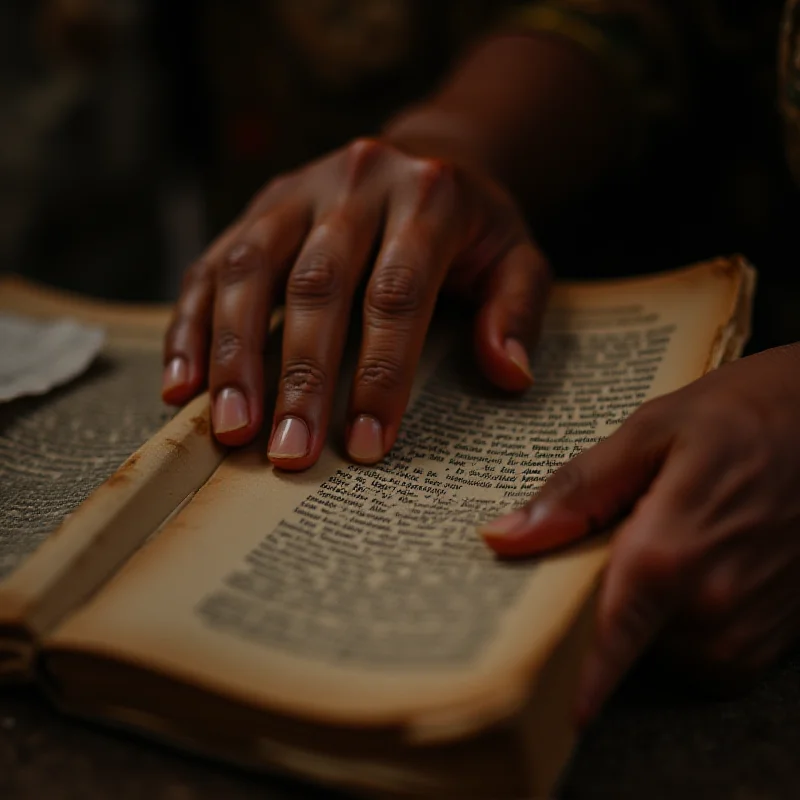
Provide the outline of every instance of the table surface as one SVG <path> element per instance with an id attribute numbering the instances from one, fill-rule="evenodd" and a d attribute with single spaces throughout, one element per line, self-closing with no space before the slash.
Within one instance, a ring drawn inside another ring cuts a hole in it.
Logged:
<path id="1" fill-rule="evenodd" d="M 659 800 L 697 798 L 704 800 L 796 800 L 800 795 L 800 655 L 795 655 L 770 672 L 753 690 L 732 700 L 707 702 L 677 692 L 669 696 L 655 687 L 652 678 L 633 677 L 584 741 L 566 775 L 560 796 L 565 800 L 612 798 L 619 800 Z M 94 800 L 99 798 L 166 800 L 343 800 L 343 796 L 296 782 L 254 775 L 181 754 L 146 741 L 62 717 L 32 691 L 20 688 L 0 692 L 0 797 L 4 800 Z"/>

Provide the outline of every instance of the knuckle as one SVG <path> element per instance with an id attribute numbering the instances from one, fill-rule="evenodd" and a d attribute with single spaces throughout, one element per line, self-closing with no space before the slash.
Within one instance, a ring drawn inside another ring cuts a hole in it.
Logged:
<path id="1" fill-rule="evenodd" d="M 301 260 L 290 273 L 286 289 L 287 300 L 294 305 L 310 304 L 315 305 L 323 305 L 329 302 L 338 292 L 342 270 L 339 260 L 327 253 L 318 251 Z"/>
<path id="2" fill-rule="evenodd" d="M 286 360 L 281 380 L 282 388 L 284 393 L 290 400 L 323 394 L 327 385 L 327 374 L 317 360 L 305 358 L 295 358 Z"/>
<path id="3" fill-rule="evenodd" d="M 215 363 L 221 366 L 225 366 L 229 365 L 241 356 L 245 349 L 244 345 L 244 341 L 241 335 L 231 329 L 225 328 L 216 332 L 214 339 L 213 356 Z"/>
<path id="4" fill-rule="evenodd" d="M 344 164 L 346 176 L 346 184 L 351 188 L 360 184 L 372 169 L 377 161 L 385 151 L 386 145 L 373 139 L 367 138 L 358 138 L 347 145 L 344 151 Z"/>
<path id="5" fill-rule="evenodd" d="M 785 450 L 785 437 L 781 434 L 782 420 L 771 417 L 770 413 L 757 403 L 741 402 L 720 403 L 710 396 L 696 404 L 691 422 L 692 429 L 709 442 L 707 450 L 725 458 L 727 468 L 725 484 L 730 494 L 747 490 L 762 480 L 764 475 L 775 473 L 776 460 L 780 460 Z"/>
<path id="6" fill-rule="evenodd" d="M 738 431 L 738 440 L 749 450 L 757 443 L 763 443 L 769 434 L 772 413 L 757 403 L 737 403 L 732 405 L 726 417 L 726 431 L 734 430 Z"/>
<path id="7" fill-rule="evenodd" d="M 724 437 L 729 442 L 733 436 L 733 443 L 750 449 L 755 443 L 763 440 L 770 427 L 771 412 L 758 403 L 733 397 L 728 402 L 720 403 L 717 395 L 704 398 L 699 398 L 695 408 L 697 425 Z"/>
<path id="8" fill-rule="evenodd" d="M 425 190 L 429 192 L 450 190 L 455 187 L 456 177 L 456 170 L 452 163 L 441 159 L 431 158 L 415 159 L 414 170 L 417 178 Z"/>
<path id="9" fill-rule="evenodd" d="M 368 312 L 376 316 L 391 317 L 416 316 L 423 310 L 425 304 L 424 291 L 424 282 L 419 270 L 404 265 L 390 265 L 376 271 L 369 286 L 366 300 Z"/>
<path id="10" fill-rule="evenodd" d="M 433 202 L 439 205 L 444 203 L 451 211 L 458 197 L 457 186 L 457 175 L 455 167 L 449 162 L 438 159 L 424 158 L 426 159 L 415 159 L 413 168 L 414 179 L 417 185 L 418 197 L 417 204 L 419 208 L 424 208 Z"/>
<path id="11" fill-rule="evenodd" d="M 348 144 L 346 148 L 346 154 L 349 161 L 354 164 L 362 163 L 366 159 L 373 157 L 377 153 L 382 152 L 386 145 L 374 139 L 367 137 L 359 137 Z"/>
<path id="12" fill-rule="evenodd" d="M 394 392 L 400 390 L 402 383 L 402 370 L 400 365 L 394 360 L 387 358 L 368 358 L 358 368 L 355 379 L 358 386 L 369 389 L 374 389 L 385 392 Z"/>
<path id="13" fill-rule="evenodd" d="M 252 275 L 260 269 L 263 262 L 259 250 L 252 245 L 245 243 L 234 245 L 222 262 L 218 274 L 218 282 L 224 286 L 234 285 L 248 280 Z"/>

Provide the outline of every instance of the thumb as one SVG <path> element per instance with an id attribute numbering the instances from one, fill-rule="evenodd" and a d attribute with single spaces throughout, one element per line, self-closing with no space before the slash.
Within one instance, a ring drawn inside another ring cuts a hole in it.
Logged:
<path id="1" fill-rule="evenodd" d="M 534 382 L 528 355 L 537 340 L 550 286 L 550 270 L 544 255 L 527 239 L 516 243 L 490 271 L 484 299 L 476 320 L 475 335 L 476 356 L 481 369 L 488 379 L 497 386 L 508 391 L 522 391 Z"/>
<path id="2" fill-rule="evenodd" d="M 651 412 L 652 405 L 646 405 L 634 414 L 610 437 L 578 455 L 558 469 L 547 481 L 536 496 L 523 507 L 482 527 L 480 533 L 487 545 L 499 555 L 506 557 L 535 555 L 570 543 L 587 535 L 607 528 L 629 511 L 640 496 L 647 490 L 662 464 L 670 439 L 669 427 L 664 420 Z"/>

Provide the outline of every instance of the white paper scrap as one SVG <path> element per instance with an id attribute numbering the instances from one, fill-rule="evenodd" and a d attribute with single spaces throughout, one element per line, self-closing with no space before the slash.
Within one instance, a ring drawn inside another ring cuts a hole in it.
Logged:
<path id="1" fill-rule="evenodd" d="M 79 376 L 88 368 L 102 348 L 106 334 L 102 329 L 85 325 L 70 319 L 53 320 L 39 320 L 0 311 L 0 403 L 30 395 L 40 395 Z"/>

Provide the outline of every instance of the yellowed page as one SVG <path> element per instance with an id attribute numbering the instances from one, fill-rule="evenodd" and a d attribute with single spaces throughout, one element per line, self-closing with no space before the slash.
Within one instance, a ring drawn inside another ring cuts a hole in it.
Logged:
<path id="1" fill-rule="evenodd" d="M 172 416 L 172 410 L 160 403 L 158 393 L 161 369 L 161 344 L 169 313 L 165 308 L 135 308 L 88 300 L 12 278 L 0 279 L 0 310 L 45 319 L 69 318 L 105 328 L 106 340 L 102 353 L 83 375 L 41 397 L 25 398 L 0 405 L 0 582 L 11 574 L 78 505 Z"/>
<path id="2" fill-rule="evenodd" d="M 711 353 L 734 355 L 745 331 L 749 275 L 742 264 L 722 261 L 667 276 L 595 286 L 568 286 L 557 289 L 534 366 L 538 382 L 523 399 L 492 394 L 477 378 L 460 340 L 436 342 L 428 354 L 398 444 L 384 463 L 371 469 L 348 465 L 329 448 L 316 468 L 299 476 L 272 471 L 258 451 L 232 453 L 193 499 L 97 595 L 46 639 L 46 650 L 92 653 L 151 669 L 244 703 L 309 719 L 349 725 L 400 725 L 414 741 L 448 740 L 518 711 L 528 699 L 537 673 L 592 593 L 607 552 L 602 539 L 533 563 L 505 563 L 492 558 L 475 536 L 476 525 L 526 499 L 559 463 L 607 434 L 642 401 L 683 386 L 713 366 Z M 125 688 L 120 686 L 119 706 L 126 704 Z"/>
<path id="3" fill-rule="evenodd" d="M 0 309 L 37 318 L 52 319 L 66 316 L 89 324 L 102 326 L 106 329 L 109 337 L 115 343 L 137 341 L 140 346 L 159 350 L 171 315 L 171 307 L 167 305 L 137 305 L 97 300 L 55 289 L 16 277 L 0 277 Z"/>
<path id="4" fill-rule="evenodd" d="M 39 318 L 70 318 L 104 327 L 107 339 L 101 355 L 83 376 L 43 396 L 0 405 L 0 676 L 20 677 L 30 659 L 33 640 L 94 591 L 214 469 L 222 457 L 208 433 L 207 398 L 199 398 L 172 421 L 173 411 L 158 401 L 162 341 L 170 313 L 167 307 L 137 307 L 87 300 L 11 278 L 0 280 L 0 309 Z M 82 501 L 105 480 L 87 503 Z"/>

